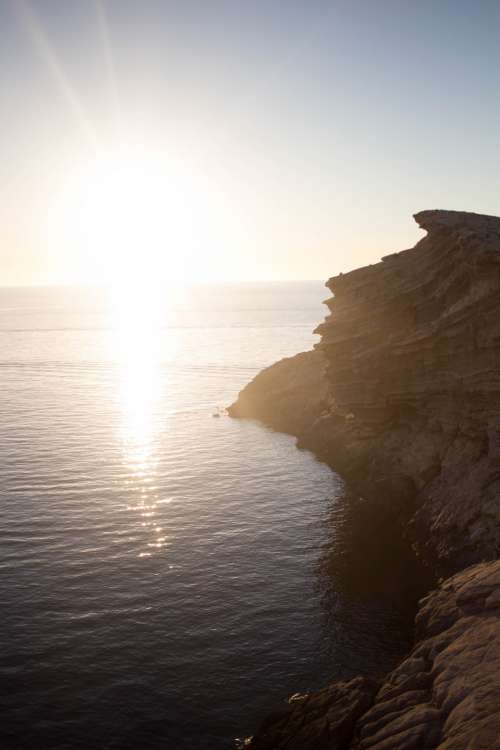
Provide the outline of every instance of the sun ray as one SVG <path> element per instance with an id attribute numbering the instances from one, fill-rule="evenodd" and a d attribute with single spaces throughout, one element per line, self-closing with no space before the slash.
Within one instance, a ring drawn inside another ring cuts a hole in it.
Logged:
<path id="1" fill-rule="evenodd" d="M 97 19 L 100 39 L 103 52 L 104 62 L 113 114 L 115 128 L 119 136 L 122 134 L 122 115 L 117 80 L 116 71 L 108 19 L 108 15 L 103 0 L 95 0 Z"/>
<path id="2" fill-rule="evenodd" d="M 16 0 L 15 7 L 19 20 L 31 39 L 36 52 L 45 64 L 59 91 L 65 100 L 80 130 L 90 145 L 96 149 L 98 143 L 97 134 L 79 98 L 43 28 L 28 0 Z"/>

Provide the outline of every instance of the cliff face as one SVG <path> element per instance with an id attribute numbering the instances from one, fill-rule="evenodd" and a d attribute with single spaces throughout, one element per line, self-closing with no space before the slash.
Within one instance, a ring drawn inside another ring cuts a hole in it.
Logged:
<path id="1" fill-rule="evenodd" d="M 327 303 L 331 313 L 317 329 L 322 338 L 315 351 L 279 362 L 259 375 L 243 391 L 229 411 L 232 416 L 255 417 L 276 428 L 299 436 L 299 445 L 310 448 L 339 472 L 359 494 L 394 508 L 401 517 L 405 532 L 424 556 L 441 571 L 454 572 L 471 563 L 497 558 L 500 547 L 500 238 L 500 218 L 462 212 L 425 211 L 414 216 L 427 235 L 412 249 L 386 256 L 382 262 L 330 279 L 327 285 L 334 295 Z"/>
<path id="2" fill-rule="evenodd" d="M 500 312 L 500 219 L 462 212 L 424 211 L 414 217 L 427 234 L 413 249 L 387 256 L 381 263 L 335 277 L 326 284 L 335 295 L 328 303 L 331 313 L 317 331 L 322 336 L 319 348 L 326 356 L 328 386 L 333 402 L 330 409 L 302 435 L 302 442 L 315 449 L 365 495 L 398 504 L 409 522 L 408 529 L 423 551 L 455 570 L 470 562 L 497 556 L 500 546 Z"/>
<path id="3" fill-rule="evenodd" d="M 316 331 L 322 336 L 315 350 L 281 362 L 256 377 L 230 409 L 232 416 L 250 416 L 298 436 L 300 442 L 337 470 L 354 490 L 370 502 L 394 512 L 403 532 L 438 574 L 455 574 L 423 600 L 417 614 L 415 646 L 409 657 L 377 686 L 364 678 L 345 683 L 335 683 L 316 694 L 296 699 L 287 711 L 265 723 L 249 746 L 264 750 L 296 749 L 394 750 L 500 748 L 500 320 L 500 218 L 454 211 L 423 211 L 414 217 L 427 234 L 414 248 L 387 256 L 379 263 L 330 279 L 327 285 L 334 295 L 327 303 L 331 313 Z"/>

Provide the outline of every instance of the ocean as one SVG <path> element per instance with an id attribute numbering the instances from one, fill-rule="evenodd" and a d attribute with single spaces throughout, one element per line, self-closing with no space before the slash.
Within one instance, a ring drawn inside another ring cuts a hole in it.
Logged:
<path id="1" fill-rule="evenodd" d="M 333 679 L 381 671 L 407 648 L 415 591 L 394 547 L 377 529 L 378 514 L 369 519 L 335 473 L 307 452 L 297 450 L 294 439 L 251 421 L 233 420 L 222 411 L 259 370 L 281 358 L 311 348 L 317 339 L 312 331 L 327 312 L 321 301 L 328 295 L 321 281 L 299 283 L 220 285 L 135 291 L 63 288 L 5 288 L 0 290 L 0 543 L 1 592 L 0 665 L 0 748 L 224 750 L 252 731 L 269 712 L 284 707 L 287 695 L 316 688 Z M 401 596 L 400 576 L 405 577 L 408 596 Z"/>

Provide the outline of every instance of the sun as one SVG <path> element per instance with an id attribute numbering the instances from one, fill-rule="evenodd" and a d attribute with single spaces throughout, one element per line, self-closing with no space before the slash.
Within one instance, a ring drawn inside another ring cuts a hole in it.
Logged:
<path id="1" fill-rule="evenodd" d="M 210 238 L 215 211 L 213 205 L 214 189 L 202 176 L 196 175 L 171 157 L 162 154 L 128 146 L 109 149 L 87 163 L 75 166 L 68 177 L 58 207 L 58 220 L 63 229 L 63 246 L 74 254 L 77 280 L 117 284 L 135 285 L 165 281 L 187 282 L 195 267 L 202 265 Z"/>

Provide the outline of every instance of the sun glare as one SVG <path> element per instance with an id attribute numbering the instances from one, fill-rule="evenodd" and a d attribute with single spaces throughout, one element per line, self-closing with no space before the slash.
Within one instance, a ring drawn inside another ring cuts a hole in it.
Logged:
<path id="1" fill-rule="evenodd" d="M 147 464 L 151 457 L 154 434 L 155 409 L 157 405 L 160 376 L 160 346 L 164 309 L 160 295 L 154 289 L 142 292 L 127 287 L 116 286 L 111 293 L 111 347 L 118 366 L 118 395 L 122 417 L 120 431 L 123 445 L 128 463 L 140 472 Z"/>
<path id="2" fill-rule="evenodd" d="M 194 265 L 203 265 L 203 255 L 209 242 L 215 217 L 213 188 L 202 175 L 191 174 L 173 159 L 139 149 L 122 147 L 101 155 L 90 163 L 73 169 L 62 193 L 62 207 L 58 206 L 59 215 L 63 215 L 63 244 L 75 248 L 78 259 L 77 280 L 129 285 L 132 281 L 135 286 L 165 281 L 189 281 Z"/>
<path id="3" fill-rule="evenodd" d="M 158 461 L 158 441 L 164 419 L 161 408 L 162 399 L 161 394 L 168 381 L 168 372 L 162 369 L 162 354 L 165 344 L 163 329 L 168 323 L 168 312 L 165 297 L 158 290 L 147 287 L 137 289 L 117 285 L 110 290 L 110 351 L 117 367 L 116 390 L 115 396 L 120 416 L 117 425 L 117 434 L 128 471 L 126 482 L 129 492 L 134 490 L 136 499 L 127 507 L 127 511 L 135 511 L 141 528 L 145 533 L 145 547 L 140 550 L 139 557 L 148 557 L 167 546 L 167 538 L 163 533 L 157 515 L 157 505 L 166 500 L 159 500 L 155 479 Z"/>

